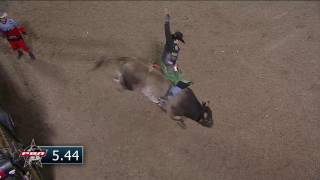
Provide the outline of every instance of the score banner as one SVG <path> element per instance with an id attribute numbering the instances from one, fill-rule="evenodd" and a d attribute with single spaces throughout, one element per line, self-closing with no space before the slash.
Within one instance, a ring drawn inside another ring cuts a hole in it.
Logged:
<path id="1" fill-rule="evenodd" d="M 41 158 L 41 163 L 44 164 L 83 164 L 83 160 L 84 150 L 83 146 L 38 146 L 39 148 L 45 152 L 46 152 L 46 155 Z"/>

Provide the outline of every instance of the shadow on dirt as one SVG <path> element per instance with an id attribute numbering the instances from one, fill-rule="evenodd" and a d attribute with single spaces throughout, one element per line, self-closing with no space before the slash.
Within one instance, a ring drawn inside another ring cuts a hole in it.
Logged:
<path id="1" fill-rule="evenodd" d="M 30 65 L 33 70 L 37 72 L 43 77 L 45 77 L 51 80 L 59 83 L 63 83 L 64 85 L 68 83 L 68 81 L 65 76 L 65 72 L 62 68 L 55 64 L 48 62 L 40 60 L 36 60 L 31 62 L 27 65 Z M 29 58 L 28 61 L 30 61 Z"/>
<path id="2" fill-rule="evenodd" d="M 2 65 L 0 63 L 0 106 L 8 113 L 12 116 L 15 126 L 15 130 L 18 136 L 25 145 L 29 145 L 33 137 L 38 145 L 50 145 L 51 141 L 50 137 L 51 137 L 53 133 L 49 126 L 43 122 L 44 117 L 45 119 L 44 110 L 36 101 L 29 100 L 21 95 L 18 91 L 15 84 L 12 80 L 8 75 Z M 42 169 L 43 177 L 48 180 L 54 179 L 53 167 L 46 166 Z"/>

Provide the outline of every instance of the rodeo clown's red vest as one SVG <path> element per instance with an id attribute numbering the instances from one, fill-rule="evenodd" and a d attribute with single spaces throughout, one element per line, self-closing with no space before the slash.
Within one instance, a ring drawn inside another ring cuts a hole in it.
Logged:
<path id="1" fill-rule="evenodd" d="M 17 40 L 22 39 L 21 33 L 25 33 L 25 28 L 21 26 L 19 27 L 17 23 L 17 22 L 12 19 L 8 18 L 5 23 L 0 22 L 0 30 L 2 34 L 6 36 L 6 37 L 9 41 L 13 40 Z"/>

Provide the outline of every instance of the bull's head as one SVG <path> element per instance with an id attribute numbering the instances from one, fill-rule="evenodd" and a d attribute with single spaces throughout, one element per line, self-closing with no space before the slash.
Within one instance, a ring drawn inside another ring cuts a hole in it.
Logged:
<path id="1" fill-rule="evenodd" d="M 203 126 L 204 126 L 209 128 L 213 126 L 213 123 L 212 112 L 209 106 L 207 105 L 209 105 L 209 101 L 207 102 L 202 102 L 202 115 L 199 121 L 197 122 Z"/>

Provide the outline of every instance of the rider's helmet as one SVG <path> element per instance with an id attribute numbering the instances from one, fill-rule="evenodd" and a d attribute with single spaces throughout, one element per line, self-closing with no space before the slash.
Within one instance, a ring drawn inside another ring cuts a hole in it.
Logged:
<path id="1" fill-rule="evenodd" d="M 183 38 L 183 33 L 179 31 L 177 31 L 172 35 L 174 40 L 175 39 L 176 39 L 184 43 L 185 43 L 184 39 Z"/>

